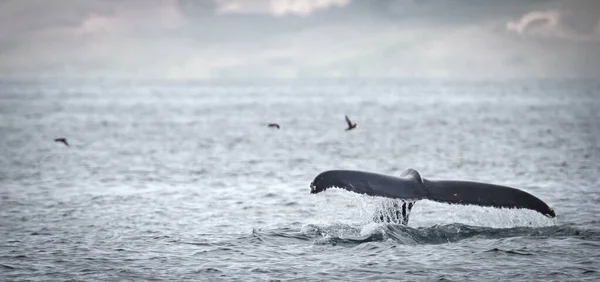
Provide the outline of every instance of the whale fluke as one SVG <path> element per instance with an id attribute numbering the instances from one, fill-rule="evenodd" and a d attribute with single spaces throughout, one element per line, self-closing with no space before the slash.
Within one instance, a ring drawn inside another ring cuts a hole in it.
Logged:
<path id="1" fill-rule="evenodd" d="M 402 173 L 400 177 L 391 176 L 369 172 L 350 170 L 331 170 L 320 173 L 310 184 L 312 195 L 324 191 L 329 188 L 335 187 L 361 194 L 404 200 L 403 209 L 407 209 L 404 204 L 409 203 L 412 208 L 412 202 L 425 199 L 433 201 L 451 204 L 486 206 L 500 208 L 521 208 L 536 211 L 548 217 L 556 217 L 555 212 L 546 203 L 534 196 L 524 191 L 511 187 L 478 182 L 447 180 L 426 180 L 416 170 L 408 169 Z"/>

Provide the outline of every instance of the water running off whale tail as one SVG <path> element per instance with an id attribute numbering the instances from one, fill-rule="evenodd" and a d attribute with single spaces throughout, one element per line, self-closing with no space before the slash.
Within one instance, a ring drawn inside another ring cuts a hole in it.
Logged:
<path id="1" fill-rule="evenodd" d="M 430 180 L 422 178 L 416 170 L 408 169 L 400 177 L 396 177 L 368 172 L 348 170 L 332 170 L 319 173 L 311 183 L 311 194 L 319 193 L 331 188 L 341 188 L 355 193 L 401 200 L 390 206 L 384 207 L 386 216 L 376 214 L 372 217 L 375 221 L 392 222 L 407 225 L 410 213 L 415 202 L 421 200 L 429 200 L 435 202 L 458 205 L 474 205 L 484 207 L 519 209 L 526 209 L 535 211 L 551 218 L 555 218 L 555 213 L 546 203 L 534 196 L 524 191 L 511 187 L 485 183 L 465 181 L 445 180 Z"/>

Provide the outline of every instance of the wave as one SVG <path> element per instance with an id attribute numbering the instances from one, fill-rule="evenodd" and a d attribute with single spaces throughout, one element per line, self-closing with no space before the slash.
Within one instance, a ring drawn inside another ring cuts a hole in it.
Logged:
<path id="1" fill-rule="evenodd" d="M 353 246 L 373 242 L 385 242 L 403 245 L 427 245 L 451 243 L 469 239 L 476 240 L 511 238 L 517 237 L 533 239 L 556 239 L 573 238 L 585 241 L 600 242 L 600 230 L 584 229 L 566 225 L 559 226 L 496 228 L 466 225 L 458 223 L 415 228 L 397 224 L 379 223 L 372 223 L 364 225 L 352 225 L 339 223 L 327 225 L 307 224 L 303 225 L 300 231 L 292 228 L 283 228 L 267 230 L 253 229 L 252 234 L 245 234 L 232 240 L 236 242 L 242 241 L 247 245 L 268 245 L 279 246 L 288 244 L 294 241 L 309 241 L 316 245 L 344 245 Z"/>
<path id="2" fill-rule="evenodd" d="M 456 223 L 455 224 L 439 225 L 415 228 L 394 224 L 369 224 L 362 226 L 354 226 L 343 224 L 324 226 L 309 224 L 303 226 L 301 233 L 314 239 L 316 244 L 359 244 L 378 241 L 392 241 L 401 244 L 415 245 L 420 244 L 439 244 L 455 242 L 467 239 L 494 239 L 516 237 L 525 237 L 542 239 L 547 238 L 575 237 L 583 240 L 600 241 L 600 232 L 595 230 L 584 230 L 568 226 L 527 227 L 497 228 L 473 226 Z"/>

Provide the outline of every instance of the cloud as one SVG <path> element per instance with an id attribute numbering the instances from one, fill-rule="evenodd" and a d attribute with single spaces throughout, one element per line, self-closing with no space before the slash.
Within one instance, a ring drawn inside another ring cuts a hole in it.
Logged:
<path id="1" fill-rule="evenodd" d="M 600 49 L 597 45 L 597 14 L 589 12 L 594 3 L 576 0 L 508 0 L 504 1 L 442 0 L 353 0 L 214 0 L 126 0 L 122 1 L 90 0 L 20 1 L 0 1 L 0 76 L 111 77 L 151 77 L 158 78 L 360 76 L 492 78 L 500 77 L 593 76 L 600 73 Z"/>
<path id="2" fill-rule="evenodd" d="M 572 0 L 570 1 L 561 1 L 554 3 L 553 8 L 544 10 L 535 10 L 522 15 L 521 18 L 515 21 L 509 21 L 506 26 L 509 31 L 515 32 L 521 35 L 530 36 L 553 37 L 567 40 L 586 41 L 600 41 L 600 1 L 578 0 Z"/>
<path id="3" fill-rule="evenodd" d="M 269 1 L 259 0 L 216 0 L 217 6 L 216 11 L 221 14 L 250 14 L 254 13 L 263 14 L 270 14 L 276 16 L 294 15 L 303 16 L 309 15 L 318 10 L 325 10 L 334 7 L 341 7 L 347 5 L 351 0 L 273 0 Z"/>
<path id="4" fill-rule="evenodd" d="M 4 20 L 3 26 L 11 26 L 10 31 L 0 33 L 0 37 L 5 42 L 11 42 L 0 52 L 0 65 L 3 72 L 28 74 L 65 72 L 66 75 L 79 73 L 83 70 L 91 74 L 96 74 L 111 69 L 127 69 L 133 73 L 137 71 L 128 66 L 143 66 L 145 62 L 160 62 L 159 48 L 177 49 L 177 45 L 167 47 L 165 41 L 155 39 L 168 36 L 169 32 L 178 30 L 183 25 L 183 19 L 178 10 L 177 1 L 140 1 L 128 0 L 117 3 L 110 1 L 74 1 L 58 0 L 49 5 L 47 1 L 41 1 L 28 9 L 23 9 L 26 5 L 24 1 L 15 2 L 11 1 L 3 3 L 5 9 L 10 8 L 17 11 Z M 42 17 L 37 15 L 48 15 Z"/>
<path id="5" fill-rule="evenodd" d="M 520 34 L 525 34 L 530 33 L 534 34 L 551 35 L 551 34 L 558 35 L 563 33 L 559 29 L 560 25 L 559 24 L 561 14 L 557 11 L 534 11 L 526 14 L 521 17 L 519 21 L 515 22 L 507 22 L 507 29 L 516 32 Z"/>

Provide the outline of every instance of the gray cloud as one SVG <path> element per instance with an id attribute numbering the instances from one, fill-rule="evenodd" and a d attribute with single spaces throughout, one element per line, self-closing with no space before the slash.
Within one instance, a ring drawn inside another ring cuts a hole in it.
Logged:
<path id="1" fill-rule="evenodd" d="M 464 0 L 329 1 L 303 0 L 274 2 L 265 0 L 240 1 L 140 0 L 113 1 L 105 0 L 88 0 L 22 1 L 0 1 L 0 75 L 45 76 L 71 77 L 76 76 L 186 78 L 232 76 L 348 76 L 487 77 L 597 76 L 600 71 L 600 49 L 596 40 L 598 33 L 598 2 L 591 0 L 486 1 Z"/>
<path id="2" fill-rule="evenodd" d="M 548 37 L 579 41 L 600 41 L 600 1 L 586 0 L 572 0 L 570 1 L 559 1 L 524 14 L 518 20 L 508 22 L 506 27 L 510 30 L 522 35 Z"/>

